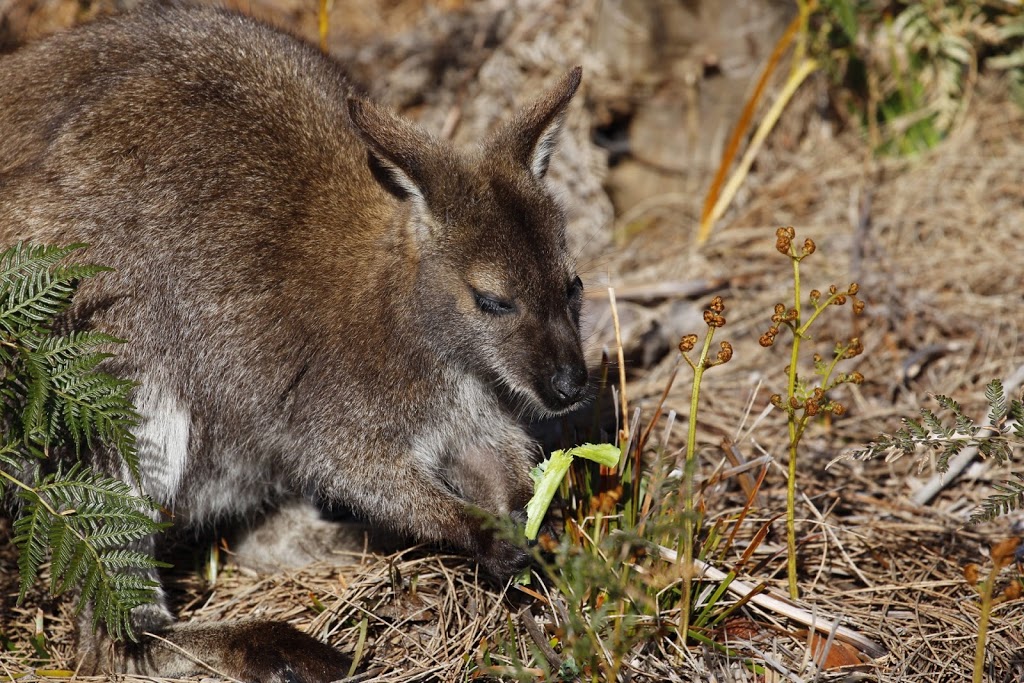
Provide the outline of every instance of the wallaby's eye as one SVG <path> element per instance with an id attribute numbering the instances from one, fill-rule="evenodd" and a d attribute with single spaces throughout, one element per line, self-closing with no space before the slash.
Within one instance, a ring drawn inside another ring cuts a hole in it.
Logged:
<path id="1" fill-rule="evenodd" d="M 582 297 L 584 288 L 581 279 L 576 275 L 570 283 L 567 289 L 567 295 L 570 302 L 578 302 Z"/>
<path id="2" fill-rule="evenodd" d="M 493 294 L 479 291 L 474 289 L 472 290 L 476 305 L 480 311 L 490 315 L 498 316 L 511 314 L 516 312 L 516 308 L 514 304 Z"/>

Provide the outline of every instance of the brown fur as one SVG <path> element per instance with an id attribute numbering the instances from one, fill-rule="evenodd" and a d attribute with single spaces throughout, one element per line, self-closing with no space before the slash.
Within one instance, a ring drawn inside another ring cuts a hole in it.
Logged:
<path id="1" fill-rule="evenodd" d="M 143 417 L 139 435 L 144 490 L 173 512 L 177 528 L 254 515 L 304 492 L 348 506 L 375 525 L 469 550 L 494 574 L 504 578 L 526 561 L 523 550 L 489 532 L 481 515 L 520 516 L 532 489 L 528 474 L 535 448 L 519 418 L 564 413 L 582 400 L 586 379 L 579 335 L 580 286 L 565 244 L 564 216 L 543 185 L 553 139 L 581 77 L 578 68 L 473 151 L 459 152 L 373 103 L 353 97 L 339 66 L 307 45 L 243 17 L 222 11 L 154 8 L 62 34 L 0 60 L 0 242 L 88 242 L 90 259 L 117 269 L 84 285 L 69 324 L 98 327 L 128 340 L 108 368 L 141 383 L 135 397 Z M 87 667 L 172 676 L 199 670 L 195 656 L 233 676 L 259 681 L 328 680 L 344 673 L 343 658 L 314 640 L 275 623 L 224 624 L 201 628 L 176 625 L 162 601 L 133 613 L 136 630 L 161 636 L 129 648 L 112 646 L 101 633 L 83 638 Z M 96 464 L 124 477 L 121 466 L 98 452 Z"/>

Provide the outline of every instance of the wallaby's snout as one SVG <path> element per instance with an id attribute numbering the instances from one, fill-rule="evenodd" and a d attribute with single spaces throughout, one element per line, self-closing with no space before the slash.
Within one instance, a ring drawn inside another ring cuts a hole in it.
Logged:
<path id="1" fill-rule="evenodd" d="M 588 375 L 586 367 L 581 360 L 558 366 L 557 370 L 551 378 L 551 385 L 555 399 L 561 404 L 560 408 L 569 408 L 580 402 L 585 397 L 588 380 Z"/>
<path id="2" fill-rule="evenodd" d="M 563 333 L 562 352 L 558 357 L 556 370 L 551 379 L 551 384 L 557 397 L 562 401 L 564 409 L 569 410 L 586 398 L 589 375 L 584 356 L 580 328 L 580 318 L 583 296 L 583 284 L 578 275 L 573 277 L 567 291 L 567 305 L 569 312 L 569 324 Z"/>
<path id="3" fill-rule="evenodd" d="M 574 313 L 571 320 L 566 318 L 562 324 L 550 325 L 548 334 L 540 336 L 542 341 L 534 345 L 536 370 L 533 379 L 534 388 L 547 413 L 562 414 L 578 406 L 587 396 L 589 373 L 586 365 L 579 331 L 578 318 Z"/>

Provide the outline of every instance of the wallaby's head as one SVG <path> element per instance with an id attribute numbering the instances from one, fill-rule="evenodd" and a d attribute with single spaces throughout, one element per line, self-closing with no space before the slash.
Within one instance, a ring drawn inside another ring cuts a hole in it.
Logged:
<path id="1" fill-rule="evenodd" d="M 551 91 L 518 113 L 471 154 L 459 154 L 446 144 L 374 104 L 353 98 L 348 105 L 354 127 L 369 149 L 368 161 L 380 183 L 406 203 L 409 258 L 417 267 L 417 305 L 440 353 L 454 351 L 449 357 L 497 387 L 519 407 L 541 415 L 564 413 L 584 399 L 588 375 L 583 356 L 579 327 L 582 285 L 566 243 L 564 214 L 545 186 L 544 176 L 568 105 L 580 83 L 581 68 L 570 71 Z"/>

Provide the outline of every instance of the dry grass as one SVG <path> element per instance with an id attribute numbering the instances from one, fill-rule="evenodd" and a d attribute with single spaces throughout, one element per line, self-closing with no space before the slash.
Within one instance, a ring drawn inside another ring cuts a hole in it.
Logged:
<path id="1" fill-rule="evenodd" d="M 775 226 L 791 223 L 820 247 L 803 269 L 809 286 L 858 282 L 869 309 L 857 322 L 843 309 L 818 330 L 824 349 L 856 328 L 868 349 L 855 363 L 868 381 L 838 393 L 850 411 L 841 419 L 812 426 L 805 437 L 798 504 L 802 603 L 806 608 L 834 616 L 886 646 L 889 655 L 851 668 L 817 672 L 805 631 L 752 607 L 722 640 L 775 666 L 759 679 L 740 661 L 703 648 L 667 652 L 654 641 L 639 649 L 627 668 L 634 681 L 961 681 L 969 679 L 979 616 L 978 590 L 965 579 L 963 565 L 978 562 L 986 575 L 989 546 L 1013 534 L 1017 514 L 980 527 L 964 527 L 972 507 L 1007 470 L 978 464 L 928 506 L 915 506 L 908 497 L 932 471 L 907 462 L 828 462 L 929 403 L 929 393 L 954 394 L 970 414 L 984 414 L 983 386 L 1024 366 L 1021 270 L 1024 266 L 1024 114 L 1005 99 L 1001 82 L 983 82 L 963 126 L 936 150 L 917 160 L 865 160 L 863 143 L 854 131 L 834 135 L 816 122 L 809 93 L 786 114 L 735 204 L 702 249 L 692 247 L 702 196 L 676 193 L 655 198 L 619 220 L 617 234 L 629 234 L 613 251 L 588 232 L 589 280 L 632 292 L 633 312 L 657 320 L 664 335 L 699 331 L 692 314 L 708 297 L 642 295 L 667 282 L 708 281 L 726 299 L 728 324 L 719 334 L 737 349 L 732 362 L 707 374 L 700 425 L 703 466 L 707 473 L 724 459 L 718 444 L 726 436 L 749 458 L 765 453 L 780 459 L 770 473 L 748 532 L 784 508 L 784 418 L 777 413 L 755 420 L 783 380 L 784 352 L 757 346 L 775 302 L 787 300 L 789 265 L 773 250 Z M 281 619 L 353 653 L 365 623 L 359 681 L 460 681 L 479 676 L 486 652 L 491 666 L 504 666 L 503 653 L 536 653 L 564 621 L 559 597 L 500 592 L 482 585 L 471 562 L 421 550 L 392 556 L 364 555 L 339 568 L 317 567 L 275 576 L 257 576 L 238 569 L 223 572 L 212 589 L 188 571 L 179 571 L 172 582 L 182 618 L 209 621 L 260 616 Z M 0 630 L 13 648 L 0 653 L 0 673 L 29 673 L 41 666 L 28 642 L 39 614 L 53 660 L 45 666 L 74 669 L 72 621 L 66 605 L 34 593 L 24 607 L 15 607 L 16 568 L 10 546 L 0 543 Z M 988 681 L 1024 681 L 1024 609 L 1019 598 L 995 606 L 988 650 Z M 675 361 L 671 354 L 647 368 L 630 367 L 630 402 L 650 412 Z M 784 585 L 784 541 L 781 525 L 756 554 L 749 581 Z M 489 114 L 462 108 L 461 102 L 487 93 L 464 93 L 425 104 L 427 121 L 446 121 L 456 108 L 470 131 Z M 709 518 L 734 514 L 743 498 L 734 480 L 706 490 Z M 509 48 L 499 63 L 554 59 L 541 40 L 537 51 Z M 689 385 L 681 378 L 666 404 L 681 415 L 688 411 Z M 588 170 L 582 187 L 593 193 L 595 171 L 577 139 L 572 148 Z M 592 341 L 610 346 L 611 327 L 597 326 Z M 1019 570 L 1005 571 L 1000 586 L 1019 579 Z M 677 428 L 668 451 L 680 446 Z"/>

